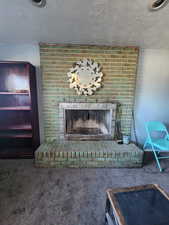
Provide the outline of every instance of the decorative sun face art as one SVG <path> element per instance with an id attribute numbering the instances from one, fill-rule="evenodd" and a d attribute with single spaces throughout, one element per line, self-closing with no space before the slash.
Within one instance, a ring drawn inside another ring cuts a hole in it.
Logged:
<path id="1" fill-rule="evenodd" d="M 67 74 L 69 79 L 70 84 L 70 88 L 74 88 L 76 91 L 78 95 L 92 95 L 97 89 L 101 87 L 101 83 L 103 75 L 103 74 L 101 71 L 101 67 L 98 63 L 91 59 L 82 59 L 84 60 L 77 61 Z"/>

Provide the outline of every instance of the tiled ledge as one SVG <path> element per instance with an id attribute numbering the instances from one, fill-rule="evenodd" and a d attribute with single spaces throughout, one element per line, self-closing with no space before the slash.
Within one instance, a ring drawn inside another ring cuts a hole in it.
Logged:
<path id="1" fill-rule="evenodd" d="M 45 143 L 40 146 L 35 153 L 35 166 L 40 167 L 54 167 L 58 168 L 69 167 L 73 167 L 77 168 L 84 167 L 141 167 L 143 158 L 143 151 L 133 144 L 127 145 L 119 145 L 113 141 L 54 141 L 50 143 Z"/>

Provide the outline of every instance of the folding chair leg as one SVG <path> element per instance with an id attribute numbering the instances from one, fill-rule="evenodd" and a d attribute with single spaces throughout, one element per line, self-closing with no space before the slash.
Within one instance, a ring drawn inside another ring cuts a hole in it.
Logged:
<path id="1" fill-rule="evenodd" d="M 146 140 L 143 147 L 143 149 L 144 151 L 147 145 L 147 140 Z"/>
<path id="2" fill-rule="evenodd" d="M 159 160 L 155 151 L 153 151 L 157 164 L 160 170 L 161 173 L 163 170 L 161 167 Z"/>

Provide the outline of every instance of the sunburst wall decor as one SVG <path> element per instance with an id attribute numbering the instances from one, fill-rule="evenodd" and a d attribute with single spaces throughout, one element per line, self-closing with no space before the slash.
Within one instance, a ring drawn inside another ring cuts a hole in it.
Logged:
<path id="1" fill-rule="evenodd" d="M 77 61 L 67 74 L 69 79 L 70 84 L 70 88 L 74 88 L 76 91 L 78 95 L 83 95 L 87 96 L 88 95 L 92 95 L 97 89 L 101 87 L 101 85 L 103 74 L 101 71 L 101 67 L 98 63 L 91 59 L 86 59 L 86 58 L 79 61 Z"/>

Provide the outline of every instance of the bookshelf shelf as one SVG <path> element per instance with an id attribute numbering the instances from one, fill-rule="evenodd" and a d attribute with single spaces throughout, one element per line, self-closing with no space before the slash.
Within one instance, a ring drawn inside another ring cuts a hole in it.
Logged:
<path id="1" fill-rule="evenodd" d="M 13 107 L 14 106 L 10 107 L 0 107 L 0 111 L 30 111 L 31 110 L 30 106 L 17 106 Z"/>
<path id="2" fill-rule="evenodd" d="M 30 124 L 24 124 L 26 125 L 22 124 L 20 125 L 12 125 L 0 126 L 0 131 L 3 130 L 32 130 L 32 128 Z"/>
<path id="3" fill-rule="evenodd" d="M 5 91 L 7 92 L 0 92 L 0 95 L 29 95 L 29 93 L 27 92 L 9 92 Z"/>
<path id="4" fill-rule="evenodd" d="M 14 134 L 10 133 L 8 134 L 4 133 L 6 134 L 0 133 L 0 138 L 32 138 L 32 134 Z"/>

